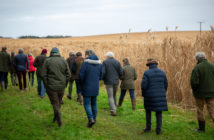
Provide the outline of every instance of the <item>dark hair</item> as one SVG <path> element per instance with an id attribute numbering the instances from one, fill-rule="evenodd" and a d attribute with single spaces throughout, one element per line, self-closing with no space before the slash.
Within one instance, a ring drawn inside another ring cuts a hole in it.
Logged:
<path id="1" fill-rule="evenodd" d="M 82 56 L 82 53 L 81 52 L 77 52 L 76 55 L 77 56 Z"/>
<path id="2" fill-rule="evenodd" d="M 124 58 L 123 61 L 123 62 L 125 65 L 129 65 L 130 64 L 128 58 Z"/>
<path id="3" fill-rule="evenodd" d="M 7 47 L 2 47 L 2 51 L 6 51 L 7 49 Z"/>
<path id="4" fill-rule="evenodd" d="M 84 54 L 89 56 L 95 54 L 93 50 L 87 50 L 84 52 L 86 53 Z"/>

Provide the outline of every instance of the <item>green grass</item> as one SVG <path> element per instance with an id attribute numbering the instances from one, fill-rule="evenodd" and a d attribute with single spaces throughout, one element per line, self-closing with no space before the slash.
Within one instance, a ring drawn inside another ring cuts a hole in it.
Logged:
<path id="1" fill-rule="evenodd" d="M 80 106 L 75 100 L 75 96 L 71 102 L 64 95 L 64 104 L 61 109 L 63 122 L 63 125 L 60 129 L 56 124 L 52 123 L 53 112 L 52 107 L 47 96 L 43 99 L 38 97 L 35 86 L 26 92 L 20 92 L 17 87 L 10 87 L 6 92 L 0 92 L 0 140 L 53 140 L 82 140 L 87 139 L 94 140 L 96 139 L 101 140 L 105 139 L 122 140 L 153 140 L 160 139 L 164 140 L 168 139 L 179 140 L 186 139 L 190 140 L 194 139 L 201 140 L 214 140 L 214 124 L 209 120 L 207 120 L 206 133 L 201 133 L 193 132 L 192 129 L 197 128 L 196 117 L 194 112 L 182 110 L 177 108 L 173 105 L 169 105 L 169 111 L 163 113 L 163 122 L 162 135 L 158 136 L 155 133 L 155 114 L 152 115 L 152 133 L 144 134 L 139 134 L 145 126 L 145 113 L 142 98 L 139 97 L 137 101 L 137 111 L 132 111 L 129 97 L 126 98 L 122 107 L 118 109 L 118 116 L 114 117 L 110 116 L 107 98 L 107 95 L 104 89 L 101 90 L 98 99 L 98 111 L 97 124 L 92 129 L 86 128 L 87 118 L 83 106 Z"/>

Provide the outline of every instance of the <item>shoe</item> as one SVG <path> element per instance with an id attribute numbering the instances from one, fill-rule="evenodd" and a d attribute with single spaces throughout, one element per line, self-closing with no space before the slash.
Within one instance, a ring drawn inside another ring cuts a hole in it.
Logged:
<path id="1" fill-rule="evenodd" d="M 121 107 L 123 102 L 123 99 L 119 99 L 119 105 L 118 103 L 117 107 Z"/>
<path id="2" fill-rule="evenodd" d="M 144 127 L 143 132 L 146 133 L 151 132 L 151 129 L 145 128 Z"/>
<path id="3" fill-rule="evenodd" d="M 91 120 L 90 118 L 87 126 L 88 128 L 92 128 L 92 126 L 96 123 L 92 117 Z"/>
<path id="4" fill-rule="evenodd" d="M 159 135 L 161 134 L 161 130 L 156 130 L 156 134 Z"/>
<path id="5" fill-rule="evenodd" d="M 116 116 L 116 112 L 113 112 L 112 110 L 111 115 L 112 116 Z"/>
<path id="6" fill-rule="evenodd" d="M 57 114 L 55 112 L 54 114 L 53 122 L 54 124 L 57 120 L 57 116 L 56 118 Z"/>
<path id="7" fill-rule="evenodd" d="M 132 104 L 132 110 L 136 110 L 136 99 L 133 99 L 131 100 Z"/>
<path id="8" fill-rule="evenodd" d="M 198 132 L 204 133 L 205 131 L 205 121 L 198 121 L 199 129 L 196 129 L 193 131 Z"/>
<path id="9" fill-rule="evenodd" d="M 72 99 L 70 95 L 67 95 L 67 97 L 69 100 L 73 100 Z"/>

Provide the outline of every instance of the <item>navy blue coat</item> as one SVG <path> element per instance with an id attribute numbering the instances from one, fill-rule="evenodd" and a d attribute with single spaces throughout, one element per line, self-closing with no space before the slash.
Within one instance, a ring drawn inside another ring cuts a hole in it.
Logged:
<path id="1" fill-rule="evenodd" d="M 168 111 L 168 109 L 166 97 L 166 93 L 168 86 L 168 82 L 165 73 L 161 70 L 157 68 L 157 65 L 153 65 L 149 67 L 149 71 L 148 69 L 144 74 L 143 79 L 141 85 L 142 91 L 142 95 L 144 98 L 144 106 L 146 110 L 157 111 Z"/>
<path id="2" fill-rule="evenodd" d="M 102 67 L 101 62 L 96 55 L 91 55 L 83 62 L 81 68 L 79 72 L 79 77 L 82 93 L 82 95 L 87 97 L 94 96 L 98 96 L 99 92 L 99 80 L 102 80 Z"/>
<path id="3" fill-rule="evenodd" d="M 23 53 L 19 53 L 19 54 L 15 56 L 14 61 L 13 63 L 16 70 L 16 71 L 21 72 L 25 71 L 29 69 L 29 61 L 27 56 Z"/>

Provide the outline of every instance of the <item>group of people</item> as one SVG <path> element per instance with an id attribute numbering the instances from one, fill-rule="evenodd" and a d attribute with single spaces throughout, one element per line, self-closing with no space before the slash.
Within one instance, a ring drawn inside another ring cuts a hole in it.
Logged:
<path id="1" fill-rule="evenodd" d="M 119 61 L 114 58 L 114 52 L 106 52 L 106 59 L 102 64 L 98 57 L 93 50 L 85 50 L 85 58 L 83 57 L 81 52 L 70 52 L 67 60 L 61 57 L 59 49 L 55 47 L 51 50 L 49 58 L 46 56 L 47 50 L 43 48 L 41 55 L 37 56 L 34 61 L 31 53 L 27 56 L 23 54 L 23 49 L 19 49 L 19 54 L 15 56 L 14 52 L 11 53 L 11 57 L 6 51 L 6 47 L 3 47 L 0 56 L 0 69 L 1 85 L 2 89 L 7 88 L 7 73 L 11 70 L 11 78 L 18 75 L 20 91 L 22 89 L 21 74 L 25 78 L 26 72 L 29 72 L 29 76 L 33 79 L 35 68 L 29 71 L 29 67 L 37 67 L 38 94 L 42 97 L 44 97 L 46 92 L 53 107 L 54 113 L 53 122 L 57 122 L 59 127 L 62 125 L 62 121 L 60 108 L 63 103 L 62 99 L 67 85 L 69 85 L 69 89 L 67 97 L 68 99 L 72 100 L 72 95 L 73 83 L 75 82 L 76 86 L 77 100 L 80 104 L 84 106 L 88 120 L 87 126 L 90 128 L 96 123 L 97 111 L 97 97 L 99 94 L 99 81 L 103 80 L 107 91 L 110 113 L 113 117 L 117 115 L 117 107 L 121 107 L 125 96 L 126 92 L 129 91 L 133 110 L 136 110 L 135 85 L 135 80 L 137 80 L 137 74 L 135 69 L 129 62 L 128 58 L 123 58 L 123 68 Z M 141 83 L 142 95 L 144 98 L 144 104 L 146 115 L 146 127 L 143 132 L 151 132 L 151 113 L 152 111 L 156 112 L 156 134 L 161 134 L 162 122 L 162 111 L 168 111 L 168 108 L 166 94 L 168 86 L 167 78 L 165 73 L 157 67 L 159 63 L 153 58 L 149 58 L 146 65 L 150 68 L 144 72 L 143 78 Z M 196 59 L 198 62 L 192 73 L 191 80 L 191 84 L 196 101 L 198 115 L 199 127 L 200 128 L 196 130 L 200 132 L 205 132 L 205 120 L 203 114 L 203 110 L 205 103 L 207 103 L 208 109 L 214 122 L 214 65 L 207 61 L 204 53 L 196 53 Z M 121 92 L 118 105 L 116 96 L 119 84 L 120 84 Z M 26 80 L 24 80 L 24 89 L 26 89 Z M 12 70 L 10 69 L 11 65 L 15 68 Z"/>

